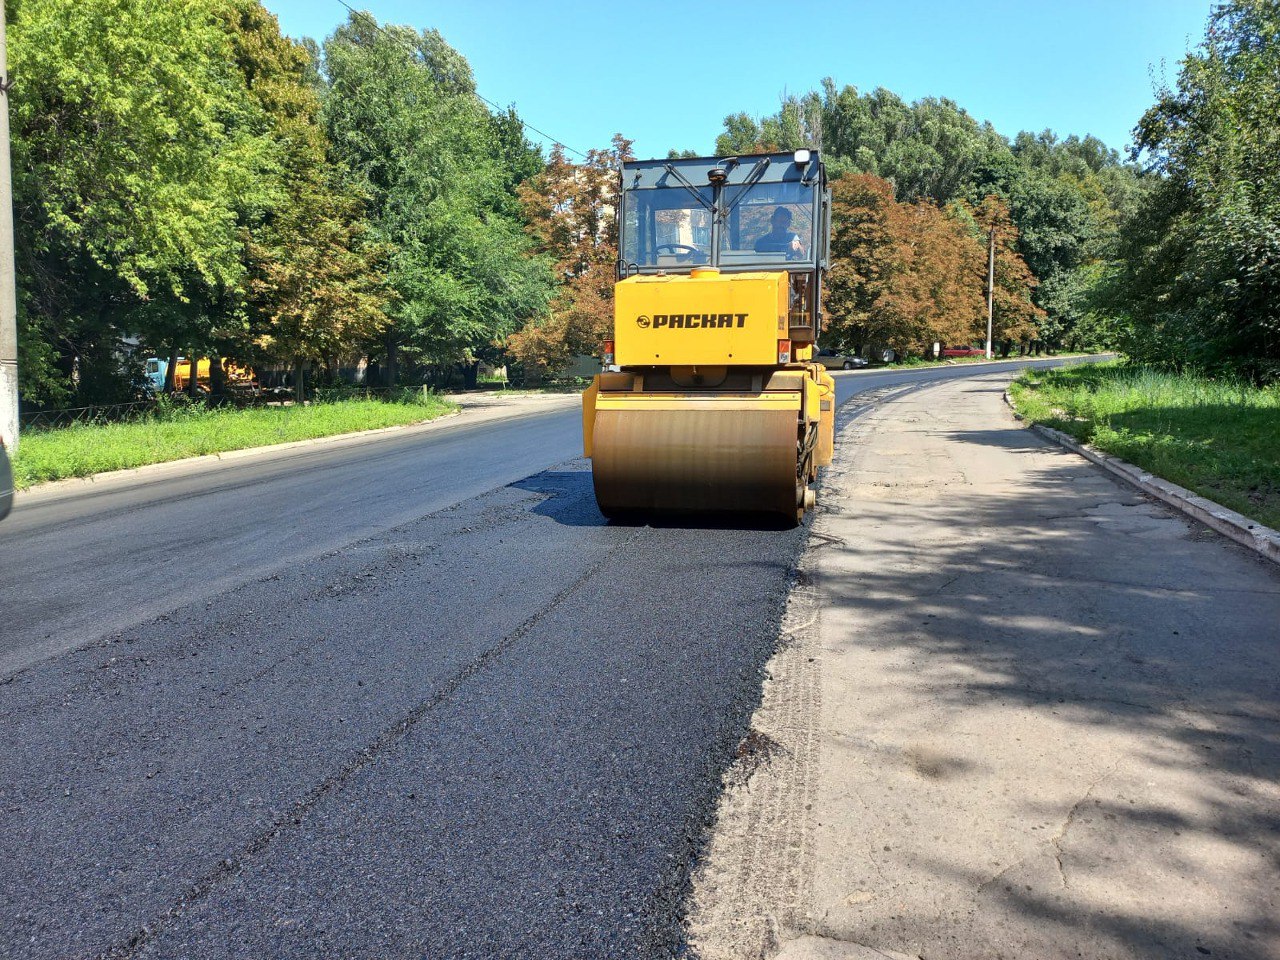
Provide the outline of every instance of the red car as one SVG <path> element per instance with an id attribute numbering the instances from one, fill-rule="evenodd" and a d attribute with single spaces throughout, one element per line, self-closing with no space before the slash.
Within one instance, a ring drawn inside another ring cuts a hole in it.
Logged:
<path id="1" fill-rule="evenodd" d="M 941 357 L 962 357 L 985 356 L 985 349 L 981 347 L 976 347 L 969 345 L 955 346 L 944 348 L 941 352 Z"/>

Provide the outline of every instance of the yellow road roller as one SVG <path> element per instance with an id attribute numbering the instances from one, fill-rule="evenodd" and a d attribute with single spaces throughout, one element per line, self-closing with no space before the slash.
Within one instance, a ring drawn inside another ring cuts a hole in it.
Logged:
<path id="1" fill-rule="evenodd" d="M 778 514 L 798 523 L 815 501 L 813 484 L 819 468 L 831 463 L 834 429 L 834 381 L 812 357 L 821 326 L 821 294 L 828 252 L 830 196 L 817 150 L 764 155 L 627 162 L 622 168 L 619 195 L 620 254 L 612 340 L 602 346 L 603 369 L 583 395 L 584 451 L 591 460 L 596 500 L 607 518 L 646 513 L 748 512 Z"/>

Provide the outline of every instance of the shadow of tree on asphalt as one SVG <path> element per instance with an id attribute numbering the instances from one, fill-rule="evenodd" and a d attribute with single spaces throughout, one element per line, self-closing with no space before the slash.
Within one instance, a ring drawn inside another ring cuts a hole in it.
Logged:
<path id="1" fill-rule="evenodd" d="M 875 549 L 875 558 L 852 574 L 822 575 L 831 608 L 857 611 L 851 646 L 887 655 L 906 690 L 926 685 L 941 714 L 958 718 L 976 710 L 1015 707 L 1046 715 L 1100 743 L 1123 744 L 1122 764 L 1160 772 L 1159 784 L 1112 783 L 1103 795 L 1084 794 L 1064 822 L 1062 808 L 1022 801 L 1026 821 L 1061 823 L 1059 834 L 1045 836 L 1035 855 L 1050 878 L 1056 848 L 1061 885 L 1020 883 L 1017 862 L 981 874 L 939 855 L 927 865 L 936 876 L 977 888 L 985 910 L 1039 923 L 1049 943 L 1097 945 L 1108 956 L 1164 958 L 1170 956 L 1277 957 L 1280 942 L 1280 569 L 1157 506 L 1063 452 L 1058 464 L 1027 474 L 1027 483 L 992 494 L 958 484 L 937 498 L 898 498 L 892 488 L 914 486 L 913 477 L 884 475 L 876 495 L 828 497 L 827 511 L 864 516 L 875 529 L 874 548 L 842 543 L 840 550 Z M 1157 903 L 1169 877 L 1233 899 L 1233 915 L 1206 929 L 1196 915 L 1151 917 L 1146 906 Z M 1046 448 L 1029 430 L 972 430 L 949 433 L 950 441 L 1015 451 Z M 1170 859 L 1154 862 L 1145 888 L 1133 889 L 1130 855 L 1170 850 Z M 1071 895 L 1076 883 L 1107 894 L 1108 908 L 1085 913 Z M 1246 890 L 1213 890 L 1215 869 L 1250 873 Z M 903 919 L 903 927 L 937 925 L 938 915 Z M 1116 836 L 1135 846 L 1108 846 Z"/>

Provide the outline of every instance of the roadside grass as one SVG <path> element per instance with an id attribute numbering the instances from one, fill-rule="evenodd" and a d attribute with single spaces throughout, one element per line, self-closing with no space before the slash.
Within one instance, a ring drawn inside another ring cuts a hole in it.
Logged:
<path id="1" fill-rule="evenodd" d="M 439 396 L 408 392 L 393 400 L 353 399 L 305 406 L 263 407 L 245 409 L 161 405 L 144 419 L 121 423 L 76 425 L 24 433 L 14 464 L 15 485 L 19 490 L 44 482 L 175 460 L 188 457 L 422 422 L 457 410 L 457 405 Z"/>
<path id="2" fill-rule="evenodd" d="M 1049 370 L 1028 370 L 1009 388 L 1017 412 L 1035 422 L 1048 425 L 1274 528 L 1280 528 L 1280 384 L 1261 389 L 1244 382 L 1170 373 L 1117 361 Z"/>
<path id="3" fill-rule="evenodd" d="M 931 359 L 914 356 L 909 356 L 887 364 L 872 364 L 875 369 L 901 369 L 925 367 L 951 366 L 962 364 L 1009 363 L 1020 361 L 1062 359 L 1095 356 L 1097 353 L 1077 352 L 1064 352 L 1052 354 L 1043 354 L 1036 356 L 1013 355 L 1008 357 L 997 356 L 990 361 L 983 356 L 960 357 Z"/>

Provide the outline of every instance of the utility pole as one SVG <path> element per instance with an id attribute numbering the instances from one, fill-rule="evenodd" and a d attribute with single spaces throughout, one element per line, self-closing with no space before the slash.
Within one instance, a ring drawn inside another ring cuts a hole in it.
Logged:
<path id="1" fill-rule="evenodd" d="M 995 253 L 995 228 L 993 224 L 989 232 L 989 256 L 987 294 L 987 327 L 985 355 L 988 360 L 993 359 L 992 337 L 993 333 L 993 300 Z"/>
<path id="2" fill-rule="evenodd" d="M 16 291 L 8 94 L 10 83 L 7 67 L 7 52 L 3 0 L 0 0 L 0 439 L 11 454 L 16 451 L 18 442 L 18 361 L 16 319 Z"/>

